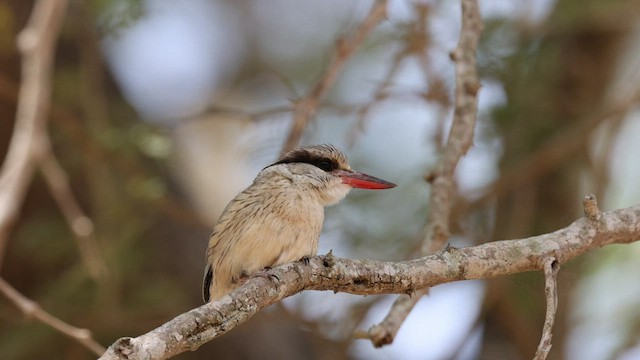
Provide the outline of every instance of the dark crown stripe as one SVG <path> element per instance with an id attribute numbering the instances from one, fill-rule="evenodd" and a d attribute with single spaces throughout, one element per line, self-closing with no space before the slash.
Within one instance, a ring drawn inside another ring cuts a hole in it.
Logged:
<path id="1" fill-rule="evenodd" d="M 281 164 L 296 163 L 306 163 L 317 167 L 325 171 L 330 171 L 335 170 L 339 168 L 338 162 L 334 159 L 315 155 L 304 149 L 299 150 L 290 152 L 278 161 L 268 166 L 269 167 L 275 165 Z"/>

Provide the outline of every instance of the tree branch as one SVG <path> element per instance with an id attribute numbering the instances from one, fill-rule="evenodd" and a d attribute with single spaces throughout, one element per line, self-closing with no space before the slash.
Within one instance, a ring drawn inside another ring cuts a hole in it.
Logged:
<path id="1" fill-rule="evenodd" d="M 67 0 L 40 0 L 35 3 L 33 11 L 27 25 L 18 35 L 18 48 L 22 55 L 22 82 L 20 88 L 14 129 L 0 174 L 0 266 L 11 230 L 18 216 L 35 168 L 39 143 L 45 131 L 45 124 L 49 110 L 51 93 L 50 88 L 54 47 L 67 4 Z"/>
<path id="2" fill-rule="evenodd" d="M 462 0 L 462 28 L 457 48 L 451 52 L 451 59 L 455 62 L 456 74 L 456 86 L 455 107 L 452 124 L 449 134 L 448 141 L 441 160 L 433 176 L 430 203 L 430 210 L 427 222 L 427 234 L 421 251 L 423 255 L 432 253 L 442 248 L 449 237 L 449 215 L 452 201 L 451 196 L 454 189 L 454 172 L 460 159 L 472 145 L 477 113 L 477 95 L 480 85 L 476 68 L 476 50 L 482 28 L 482 22 L 480 16 L 477 0 Z"/>
<path id="3" fill-rule="evenodd" d="M 359 46 L 364 42 L 366 38 L 386 16 L 387 0 L 376 0 L 369 13 L 359 26 L 350 35 L 338 40 L 333 57 L 325 69 L 323 74 L 318 82 L 308 95 L 304 98 L 296 101 L 293 110 L 293 123 L 282 150 L 282 154 L 295 147 L 299 142 L 303 132 L 311 117 L 313 117 L 321 100 L 333 85 L 343 69 L 347 61 Z"/>
<path id="4" fill-rule="evenodd" d="M 534 360 L 545 360 L 547 357 L 551 349 L 552 330 L 558 305 L 557 286 L 557 274 L 559 270 L 559 266 L 555 258 L 551 257 L 544 263 L 545 285 L 545 290 L 547 306 L 542 336 L 534 358 Z"/>
<path id="5" fill-rule="evenodd" d="M 555 232 L 523 239 L 498 241 L 461 249 L 449 247 L 437 253 L 414 260 L 398 262 L 340 259 L 329 255 L 312 258 L 309 265 L 298 262 L 282 265 L 269 271 L 270 277 L 254 277 L 228 295 L 217 301 L 206 304 L 180 315 L 154 330 L 135 338 L 128 337 L 117 340 L 100 359 L 165 359 L 186 351 L 195 349 L 246 321 L 262 309 L 278 301 L 304 290 L 328 290 L 364 295 L 398 293 L 409 293 L 417 289 L 460 280 L 484 279 L 533 270 L 544 270 L 547 259 L 555 258 L 560 265 L 588 251 L 613 243 L 629 243 L 640 239 L 640 205 L 610 212 L 602 213 L 599 221 L 593 221 L 586 217 L 579 219 L 567 227 Z"/>
<path id="6" fill-rule="evenodd" d="M 432 184 L 429 202 L 429 210 L 425 232 L 425 237 L 420 252 L 423 256 L 441 249 L 450 236 L 449 225 L 453 190 L 454 192 L 454 172 L 460 159 L 472 145 L 477 113 L 477 95 L 480 85 L 476 67 L 476 51 L 483 25 L 478 6 L 477 0 L 462 0 L 462 26 L 457 47 L 450 55 L 455 64 L 456 76 L 455 106 L 452 124 L 446 146 L 437 167 L 429 178 Z M 402 297 L 396 300 L 383 321 L 368 330 L 373 346 L 379 347 L 392 343 L 402 324 L 415 305 L 429 289 L 423 289 L 411 297 Z"/>

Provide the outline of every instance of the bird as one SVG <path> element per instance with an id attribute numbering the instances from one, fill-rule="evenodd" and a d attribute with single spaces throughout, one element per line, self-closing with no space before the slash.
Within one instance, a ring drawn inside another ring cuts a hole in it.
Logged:
<path id="1" fill-rule="evenodd" d="M 388 189 L 397 186 L 392 183 L 351 169 L 343 152 L 333 145 L 322 144 L 295 148 L 287 152 L 275 162 L 260 171 L 251 185 L 241 192 L 226 206 L 214 227 L 206 252 L 206 262 L 202 290 L 204 303 L 219 299 L 239 286 L 249 277 L 272 267 L 299 260 L 306 261 L 317 254 L 318 242 L 324 220 L 324 208 L 342 200 L 352 188 L 369 189 Z"/>

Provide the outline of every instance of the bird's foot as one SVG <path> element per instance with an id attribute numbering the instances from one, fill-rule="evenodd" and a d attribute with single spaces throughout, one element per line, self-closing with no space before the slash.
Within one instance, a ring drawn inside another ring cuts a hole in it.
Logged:
<path id="1" fill-rule="evenodd" d="M 305 266 L 309 265 L 310 261 L 310 257 L 305 255 L 306 256 L 304 256 L 298 261 L 301 261 Z"/>
<path id="2" fill-rule="evenodd" d="M 249 279 L 249 274 L 244 270 L 242 270 L 242 271 L 238 277 L 236 278 L 235 276 L 232 280 L 232 282 L 235 283 L 242 285 Z"/>
<path id="3" fill-rule="evenodd" d="M 257 277 L 261 277 L 271 281 L 274 279 L 278 281 L 280 281 L 280 279 L 275 275 L 268 272 L 272 269 L 270 266 L 266 266 L 266 267 L 262 269 L 255 272 L 248 277 L 247 278 Z"/>

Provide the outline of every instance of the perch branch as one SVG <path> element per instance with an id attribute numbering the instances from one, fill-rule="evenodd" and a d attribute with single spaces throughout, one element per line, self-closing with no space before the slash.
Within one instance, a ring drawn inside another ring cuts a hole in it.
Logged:
<path id="1" fill-rule="evenodd" d="M 293 114 L 293 122 L 289 133 L 282 149 L 282 154 L 296 146 L 299 142 L 303 132 L 309 121 L 314 115 L 320 102 L 325 96 L 329 90 L 333 85 L 343 69 L 347 61 L 359 46 L 364 42 L 367 37 L 386 16 L 387 0 L 376 0 L 367 16 L 362 22 L 351 34 L 338 40 L 335 51 L 331 60 L 325 69 L 320 79 L 308 95 L 302 99 L 296 101 L 294 105 Z"/>
<path id="2" fill-rule="evenodd" d="M 148 333 L 135 338 L 127 337 L 117 340 L 100 359 L 104 360 L 121 359 L 165 359 L 186 351 L 195 349 L 246 321 L 260 310 L 280 300 L 304 290 L 328 290 L 364 295 L 398 293 L 409 293 L 414 290 L 460 280 L 485 279 L 533 270 L 544 270 L 547 259 L 555 258 L 559 265 L 589 251 L 610 244 L 630 243 L 640 239 L 640 205 L 629 208 L 602 213 L 599 221 L 594 222 L 584 216 L 567 227 L 551 233 L 523 239 L 498 241 L 461 249 L 448 247 L 435 254 L 413 260 L 398 262 L 340 259 L 329 255 L 312 258 L 309 265 L 298 262 L 282 265 L 269 271 L 270 277 L 254 277 L 228 295 L 217 301 L 206 304 L 182 314 Z"/>
<path id="3" fill-rule="evenodd" d="M 452 124 L 447 143 L 438 166 L 430 177 L 432 183 L 425 235 L 421 250 L 422 255 L 432 254 L 442 248 L 449 237 L 449 223 L 454 185 L 454 171 L 460 159 L 472 145 L 477 113 L 478 92 L 480 87 L 476 66 L 476 50 L 483 26 L 477 0 L 462 0 L 462 27 L 457 47 L 450 54 L 455 64 L 456 81 L 455 100 L 455 105 Z M 392 343 L 400 327 L 412 309 L 426 290 L 411 297 L 404 297 L 396 300 L 383 321 L 369 329 L 370 338 L 375 347 L 380 347 Z"/>
<path id="4" fill-rule="evenodd" d="M 24 296 L 3 279 L 0 277 L 0 292 L 8 299 L 15 304 L 18 309 L 28 318 L 33 318 L 49 326 L 79 343 L 91 351 L 99 356 L 105 352 L 105 348 L 98 343 L 93 339 L 90 331 L 86 329 L 78 328 L 68 324 L 42 309 L 37 303 Z"/>

